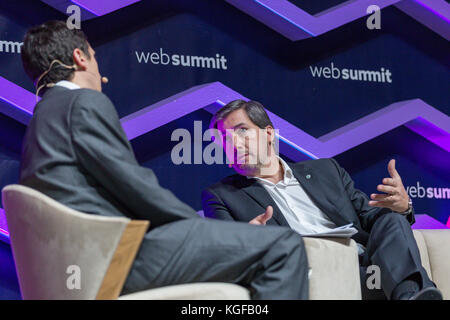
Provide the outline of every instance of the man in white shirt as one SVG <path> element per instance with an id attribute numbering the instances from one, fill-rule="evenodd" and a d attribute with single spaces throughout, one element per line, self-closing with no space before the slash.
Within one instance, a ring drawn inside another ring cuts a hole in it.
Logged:
<path id="1" fill-rule="evenodd" d="M 215 137 L 223 147 L 227 157 L 237 174 L 226 178 L 204 190 L 202 195 L 203 209 L 206 217 L 225 220 L 246 221 L 251 224 L 262 225 L 266 224 L 288 226 L 302 235 L 322 233 L 351 224 L 357 232 L 352 237 L 358 244 L 361 267 L 366 267 L 372 264 L 380 266 L 382 288 L 387 299 L 442 299 L 441 294 L 429 278 L 421 264 L 420 255 L 410 227 L 414 222 L 414 213 L 411 202 L 402 183 L 401 178 L 395 168 L 395 159 L 388 163 L 389 178 L 385 178 L 377 188 L 383 194 L 372 194 L 370 199 L 362 192 L 354 187 L 354 183 L 348 173 L 333 159 L 321 159 L 289 164 L 276 155 L 275 147 L 275 131 L 273 125 L 261 104 L 255 101 L 234 100 L 215 113 L 211 121 L 211 128 L 217 129 Z"/>

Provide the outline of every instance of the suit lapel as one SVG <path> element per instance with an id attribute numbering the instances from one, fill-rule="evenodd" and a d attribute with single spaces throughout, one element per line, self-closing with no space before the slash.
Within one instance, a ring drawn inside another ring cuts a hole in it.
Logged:
<path id="1" fill-rule="evenodd" d="M 338 226 L 344 225 L 350 223 L 343 218 L 336 209 L 336 205 L 327 199 L 323 189 L 319 184 L 317 173 L 312 171 L 309 167 L 303 164 L 299 163 L 295 164 L 289 163 L 289 165 L 292 169 L 294 175 L 310 198 L 317 207 L 325 214 Z"/>
<path id="2" fill-rule="evenodd" d="M 256 179 L 248 179 L 245 177 L 241 177 L 240 185 L 240 189 L 246 193 L 265 209 L 260 214 L 264 213 L 265 210 L 270 204 L 273 208 L 273 219 L 280 225 L 289 227 L 289 225 L 283 214 L 270 195 L 260 183 L 258 183 Z"/>

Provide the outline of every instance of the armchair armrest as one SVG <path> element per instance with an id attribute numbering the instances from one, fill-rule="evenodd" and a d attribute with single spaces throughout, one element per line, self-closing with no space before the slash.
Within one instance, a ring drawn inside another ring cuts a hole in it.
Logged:
<path id="1" fill-rule="evenodd" d="M 422 249 L 421 252 L 422 262 L 428 258 L 432 281 L 434 282 L 441 291 L 445 300 L 450 300 L 450 229 L 431 229 L 429 230 L 415 230 L 415 232 L 419 232 L 422 234 L 426 247 L 426 251 Z"/>
<path id="2" fill-rule="evenodd" d="M 310 270 L 310 275 L 309 292 L 311 300 L 361 300 L 361 291 L 359 262 L 357 246 L 355 241 L 351 239 L 327 238 L 321 238 L 303 237 L 307 253 Z"/>

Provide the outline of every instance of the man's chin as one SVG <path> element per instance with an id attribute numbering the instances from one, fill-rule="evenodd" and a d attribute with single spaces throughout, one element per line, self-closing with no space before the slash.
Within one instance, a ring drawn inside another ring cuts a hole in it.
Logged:
<path id="1" fill-rule="evenodd" d="M 244 163 L 240 164 L 238 163 L 233 165 L 234 168 L 239 174 L 248 176 L 257 174 L 259 168 L 257 164 L 248 164 Z"/>

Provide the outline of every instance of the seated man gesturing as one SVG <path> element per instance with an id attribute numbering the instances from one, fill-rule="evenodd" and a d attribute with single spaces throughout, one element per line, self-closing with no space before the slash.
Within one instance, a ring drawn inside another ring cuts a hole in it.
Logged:
<path id="1" fill-rule="evenodd" d="M 243 221 L 261 225 L 270 224 L 290 227 L 301 234 L 319 233 L 352 223 L 358 232 L 352 237 L 358 244 L 361 266 L 377 265 L 380 269 L 382 290 L 388 299 L 442 299 L 442 295 L 429 278 L 421 263 L 419 251 L 410 226 L 415 222 L 413 208 L 399 175 L 395 168 L 395 160 L 389 161 L 388 170 L 391 177 L 383 179 L 383 183 L 376 188 L 385 194 L 372 194 L 370 199 L 362 192 L 354 187 L 354 183 L 348 173 L 333 159 L 320 159 L 288 164 L 276 154 L 274 146 L 275 136 L 273 125 L 261 104 L 254 101 L 235 100 L 220 109 L 214 116 L 211 122 L 211 128 L 218 129 L 217 136 L 237 174 L 226 178 L 206 189 L 202 195 L 204 213 L 207 217 L 233 221 Z"/>

